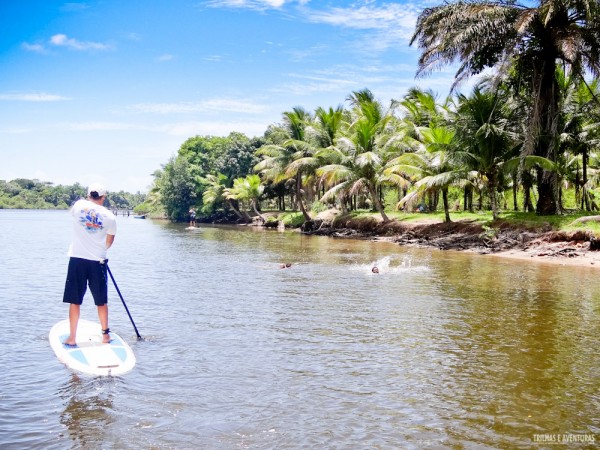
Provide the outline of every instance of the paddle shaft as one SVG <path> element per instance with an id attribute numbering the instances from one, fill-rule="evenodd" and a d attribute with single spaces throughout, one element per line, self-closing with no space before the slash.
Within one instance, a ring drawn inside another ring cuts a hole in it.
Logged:
<path id="1" fill-rule="evenodd" d="M 135 331 L 138 340 L 142 340 L 143 339 L 139 333 L 127 306 L 117 284 L 109 267 L 107 263 L 107 269 L 111 279 L 122 302 L 126 311 Z"/>

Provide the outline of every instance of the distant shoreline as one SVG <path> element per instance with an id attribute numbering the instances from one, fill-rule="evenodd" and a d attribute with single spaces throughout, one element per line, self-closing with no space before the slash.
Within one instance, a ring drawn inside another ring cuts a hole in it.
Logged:
<path id="1" fill-rule="evenodd" d="M 357 239 L 393 243 L 403 246 L 458 251 L 540 263 L 596 268 L 600 268 L 600 251 L 590 249 L 593 233 L 584 230 L 571 232 L 551 231 L 534 231 L 513 225 L 509 222 L 501 221 L 492 236 L 480 224 L 465 220 L 446 223 L 426 215 L 421 219 L 408 222 L 394 219 L 386 224 L 373 217 L 358 218 L 345 216 L 336 210 L 328 210 L 318 215 L 315 219 L 312 230 L 296 229 L 307 235 L 329 236 L 334 238 Z M 253 225 L 224 221 L 223 225 Z M 267 217 L 276 217 L 278 213 L 270 212 L 262 214 Z M 165 217 L 146 216 L 155 220 L 166 220 Z M 14 211 L 24 211 L 28 209 L 4 209 Z M 66 211 L 64 210 L 47 210 L 42 211 Z"/>

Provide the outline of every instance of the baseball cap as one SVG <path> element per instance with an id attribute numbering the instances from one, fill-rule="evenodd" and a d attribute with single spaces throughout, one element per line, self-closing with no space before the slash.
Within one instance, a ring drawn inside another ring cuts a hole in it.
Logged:
<path id="1" fill-rule="evenodd" d="M 92 183 L 88 188 L 88 195 L 90 195 L 94 192 L 96 192 L 99 197 L 105 196 L 106 194 L 106 189 L 103 184 L 97 183 Z"/>

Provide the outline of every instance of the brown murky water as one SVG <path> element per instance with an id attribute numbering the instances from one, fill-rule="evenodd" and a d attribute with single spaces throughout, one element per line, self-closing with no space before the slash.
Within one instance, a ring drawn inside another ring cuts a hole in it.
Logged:
<path id="1" fill-rule="evenodd" d="M 67 316 L 61 300 L 70 230 L 67 212 L 0 211 L 0 312 L 3 334 L 0 349 L 0 448 L 41 448 L 207 449 L 358 448 L 556 448 L 557 440 L 571 439 L 570 447 L 595 448 L 600 440 L 600 303 L 598 271 L 435 251 L 407 249 L 395 245 L 305 236 L 296 233 L 209 226 L 192 232 L 179 225 L 119 217 L 119 231 L 111 256 L 111 268 L 144 341 L 139 342 L 114 290 L 109 287 L 111 326 L 130 342 L 139 362 L 133 372 L 122 377 L 103 379 L 77 376 L 57 362 L 46 337 L 51 325 Z M 96 318 L 92 300 L 87 296 L 82 310 L 84 318 Z M 278 268 L 287 261 L 293 264 L 289 269 Z M 370 272 L 373 265 L 380 267 L 380 274 Z"/>

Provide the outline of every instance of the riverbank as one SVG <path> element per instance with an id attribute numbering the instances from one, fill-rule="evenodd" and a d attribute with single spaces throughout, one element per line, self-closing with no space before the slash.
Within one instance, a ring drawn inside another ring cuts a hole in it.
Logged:
<path id="1" fill-rule="evenodd" d="M 564 219 L 557 222 L 572 224 L 579 223 L 580 227 L 567 226 L 566 229 L 544 220 L 528 224 L 510 219 L 502 219 L 492 222 L 485 217 L 479 218 L 457 214 L 452 214 L 452 222 L 446 223 L 439 215 L 431 214 L 401 215 L 384 224 L 379 214 L 345 214 L 335 209 L 329 209 L 318 214 L 313 221 L 296 228 L 293 224 L 285 222 L 285 227 L 296 229 L 306 234 L 339 238 L 362 239 L 395 243 L 399 245 L 469 252 L 497 257 L 509 258 L 553 264 L 600 268 L 600 233 L 598 227 L 600 216 L 560 216 Z M 282 213 L 277 211 L 265 211 L 261 213 L 266 222 L 253 216 L 253 222 L 244 225 L 266 226 L 274 228 L 283 226 Z M 164 217 L 150 217 L 156 219 L 167 219 Z M 288 217 L 294 213 L 285 213 Z M 295 213 L 300 219 L 300 213 Z"/>
<path id="2" fill-rule="evenodd" d="M 441 250 L 467 251 L 485 255 L 564 265 L 594 267 L 600 268 L 600 253 L 597 249 L 598 242 L 594 231 L 583 229 L 565 231 L 553 229 L 547 224 L 540 228 L 519 224 L 506 220 L 499 220 L 487 225 L 472 219 L 457 220 L 447 223 L 425 214 L 420 218 L 403 221 L 396 218 L 386 224 L 375 216 L 357 217 L 342 214 L 335 210 L 328 210 L 318 215 L 311 227 L 304 230 L 306 234 L 330 236 L 340 238 L 355 238 L 389 242 L 401 245 L 434 248 Z M 592 221 L 596 221 L 597 215 Z"/>

